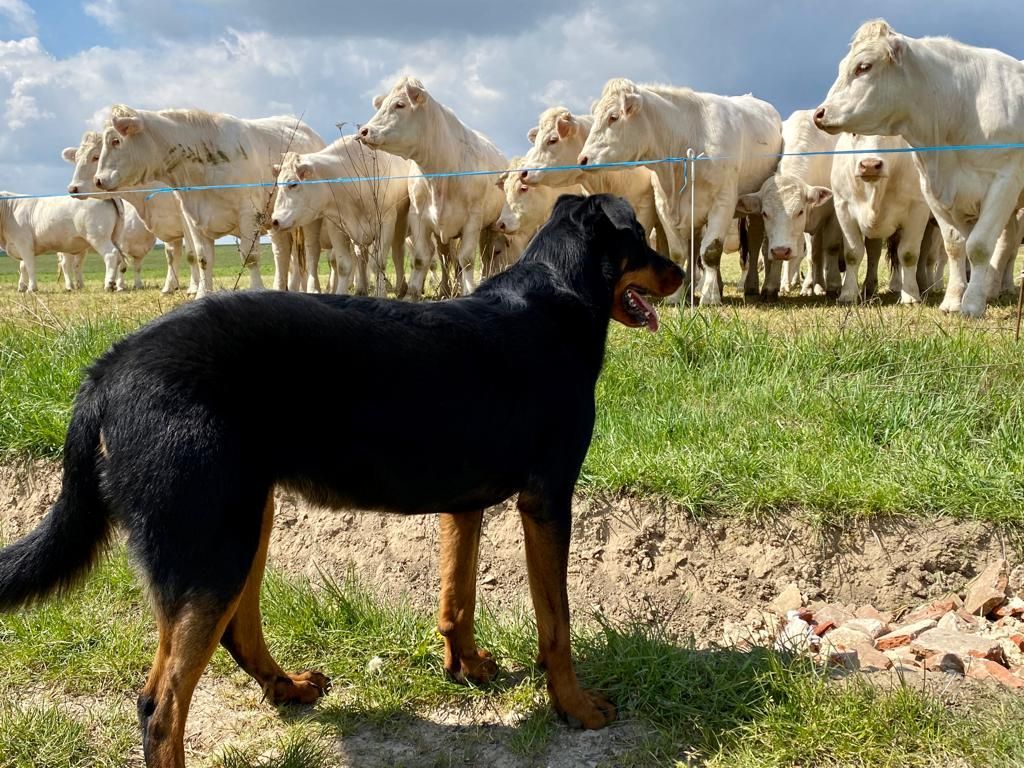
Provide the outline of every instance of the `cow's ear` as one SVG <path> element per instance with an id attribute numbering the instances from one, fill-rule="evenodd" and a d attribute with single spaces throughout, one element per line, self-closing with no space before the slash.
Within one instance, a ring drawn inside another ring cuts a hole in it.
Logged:
<path id="1" fill-rule="evenodd" d="M 76 163 L 77 147 L 68 147 L 62 150 L 61 155 L 62 159 L 70 163 Z"/>
<path id="2" fill-rule="evenodd" d="M 642 97 L 639 93 L 633 92 L 628 92 L 623 95 L 622 104 L 622 110 L 624 115 L 629 117 L 634 116 L 642 109 Z"/>
<path id="3" fill-rule="evenodd" d="M 905 50 L 905 42 L 902 36 L 894 33 L 888 36 L 888 48 L 890 60 L 897 65 L 901 64 L 904 50 Z"/>
<path id="4" fill-rule="evenodd" d="M 759 195 L 755 193 L 741 195 L 738 199 L 736 207 L 736 213 L 741 216 L 755 215 L 760 214 L 762 210 L 761 201 Z"/>
<path id="5" fill-rule="evenodd" d="M 279 175 L 282 169 L 281 163 L 274 163 L 272 166 L 272 170 L 275 176 Z"/>
<path id="6" fill-rule="evenodd" d="M 427 94 L 426 90 L 418 83 L 411 81 L 407 83 L 405 88 L 407 96 L 411 104 L 417 106 L 422 104 L 425 102 Z"/>
<path id="7" fill-rule="evenodd" d="M 127 137 L 140 133 L 143 129 L 141 119 L 136 116 L 119 116 L 112 119 L 112 125 L 117 132 L 122 136 Z"/>
<path id="8" fill-rule="evenodd" d="M 509 173 L 507 170 L 506 172 L 502 173 L 497 176 L 496 185 L 499 189 L 504 189 L 505 182 L 508 177 Z"/>
<path id="9" fill-rule="evenodd" d="M 385 94 L 379 94 L 372 99 L 372 105 L 374 109 L 379 109 L 383 103 L 385 98 Z"/>
<path id="10" fill-rule="evenodd" d="M 556 120 L 556 129 L 560 138 L 565 138 L 573 133 L 576 125 L 575 121 L 571 115 L 560 115 Z"/>
<path id="11" fill-rule="evenodd" d="M 534 127 L 529 130 L 528 135 L 528 140 L 532 145 L 535 141 L 539 133 L 539 127 Z"/>
<path id="12" fill-rule="evenodd" d="M 825 187 L 818 186 L 808 187 L 806 195 L 806 200 L 809 205 L 814 206 L 818 206 L 826 202 L 832 198 L 832 194 L 831 190 Z"/>
<path id="13" fill-rule="evenodd" d="M 301 180 L 307 180 L 313 176 L 313 168 L 311 164 L 307 162 L 301 162 L 296 167 L 296 173 L 300 181 Z"/>

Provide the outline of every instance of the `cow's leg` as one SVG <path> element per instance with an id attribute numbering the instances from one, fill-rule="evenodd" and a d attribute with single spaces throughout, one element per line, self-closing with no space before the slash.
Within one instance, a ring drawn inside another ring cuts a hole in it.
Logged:
<path id="1" fill-rule="evenodd" d="M 371 249 L 371 265 L 374 278 L 374 295 L 379 298 L 387 296 L 387 287 L 386 272 L 388 251 L 394 247 L 394 233 L 396 225 L 397 212 L 394 208 L 383 214 L 378 238 Z"/>
<path id="2" fill-rule="evenodd" d="M 355 295 L 365 296 L 368 295 L 368 266 L 369 256 L 372 246 L 367 247 L 359 244 L 353 243 L 352 247 L 354 270 L 354 291 Z"/>
<path id="3" fill-rule="evenodd" d="M 865 240 L 866 264 L 865 280 L 862 293 L 864 299 L 875 297 L 878 293 L 878 268 L 882 253 L 883 241 L 876 238 L 869 238 Z"/>
<path id="4" fill-rule="evenodd" d="M 523 526 L 529 584 L 535 610 L 539 647 L 538 663 L 546 670 L 548 690 L 554 709 L 573 725 L 589 729 L 602 728 L 615 719 L 615 707 L 602 696 L 580 687 L 571 658 L 570 635 L 570 616 L 566 583 L 571 523 L 571 494 L 557 501 L 521 493 L 517 502 Z"/>
<path id="5" fill-rule="evenodd" d="M 736 210 L 737 198 L 735 183 L 724 185 L 710 209 L 701 241 L 700 253 L 705 272 L 700 302 L 701 306 L 714 306 L 721 305 L 722 299 L 719 285 L 720 281 L 720 263 L 724 243 L 728 233 L 728 229 Z M 752 237 L 750 251 L 752 261 L 759 252 L 760 248 L 755 249 Z"/>
<path id="6" fill-rule="evenodd" d="M 190 245 L 191 253 L 190 264 L 194 258 L 194 272 L 196 279 L 195 298 L 201 298 L 214 290 L 213 277 L 215 262 L 215 249 L 214 240 L 199 230 L 194 224 L 190 216 L 182 215 L 186 230 L 186 242 Z"/>
<path id="7" fill-rule="evenodd" d="M 328 232 L 332 247 L 332 255 L 334 260 L 336 272 L 334 286 L 334 294 L 343 295 L 348 293 L 352 273 L 354 269 L 354 256 L 352 252 L 351 240 L 340 228 L 332 227 Z"/>
<path id="8" fill-rule="evenodd" d="M 261 230 L 258 222 L 257 209 L 249 207 L 244 207 L 239 213 L 239 250 L 243 267 L 249 269 L 250 279 L 250 290 L 261 290 L 265 287 L 260 272 L 260 242 Z M 273 245 L 275 241 L 272 234 L 272 251 L 275 263 L 275 271 L 274 284 L 275 288 L 286 278 L 288 263 L 290 259 L 290 248 L 283 253 L 279 254 L 278 247 Z M 280 271 L 284 259 L 284 270 Z M 276 241 L 280 245 L 281 240 Z"/>
<path id="9" fill-rule="evenodd" d="M 864 237 L 856 220 L 849 212 L 845 204 L 836 203 L 836 212 L 843 235 L 846 270 L 838 299 L 839 303 L 857 303 L 859 296 L 858 273 L 860 264 L 864 259 L 866 249 Z"/>
<path id="10" fill-rule="evenodd" d="M 143 288 L 144 286 L 142 278 L 142 264 L 143 256 L 139 256 L 132 259 L 134 276 L 133 285 L 133 289 L 138 290 Z"/>
<path id="11" fill-rule="evenodd" d="M 1015 215 L 1021 187 L 1016 177 L 999 176 L 989 187 L 981 206 L 979 217 L 966 241 L 966 251 L 971 267 L 971 276 L 961 302 L 960 312 L 967 317 L 981 317 L 985 312 L 992 257 L 997 241 L 1011 217 Z"/>
<path id="12" fill-rule="evenodd" d="M 104 286 L 107 291 L 124 290 L 123 273 L 122 269 L 123 261 L 122 254 L 109 237 L 97 236 L 90 239 L 90 245 L 103 259 L 105 269 Z"/>
<path id="13" fill-rule="evenodd" d="M 23 259 L 18 258 L 18 270 L 19 274 L 18 289 L 19 292 L 25 292 L 29 290 L 29 273 L 28 268 Z"/>
<path id="14" fill-rule="evenodd" d="M 1016 215 L 1014 215 L 1007 226 L 1000 235 L 997 241 L 991 263 L 992 269 L 990 273 L 987 290 L 987 300 L 992 301 L 997 300 L 1004 291 L 1006 284 L 1005 280 L 1009 266 L 1010 283 L 1009 288 L 1013 291 L 1012 272 L 1012 265 L 1016 257 L 1020 240 L 1020 234 L 1017 229 Z"/>
<path id="15" fill-rule="evenodd" d="M 414 302 L 419 301 L 422 297 L 427 274 L 430 269 L 433 258 L 433 241 L 428 224 L 422 216 L 410 214 L 410 229 L 412 237 L 413 253 L 413 267 L 408 285 L 407 300 Z"/>
<path id="16" fill-rule="evenodd" d="M 285 291 L 289 290 L 289 279 L 292 262 L 293 237 L 291 232 L 283 232 L 276 230 L 270 232 L 271 246 L 275 266 L 273 282 L 273 290 Z M 258 236 L 255 242 L 255 249 L 250 252 L 255 253 L 259 246 Z M 256 261 L 256 275 L 259 276 L 258 265 L 258 255 Z M 252 275 L 252 265 L 248 265 Z M 243 250 L 243 255 L 249 251 Z"/>
<path id="17" fill-rule="evenodd" d="M 747 268 L 744 274 L 744 281 L 743 288 L 744 296 L 759 296 L 760 279 L 759 268 L 760 270 L 762 245 L 765 239 L 765 230 L 762 216 L 756 215 L 747 216 Z M 765 284 L 767 284 L 768 273 L 766 264 Z"/>
<path id="18" fill-rule="evenodd" d="M 497 667 L 490 653 L 477 648 L 474 631 L 477 566 L 482 515 L 481 511 L 461 514 L 443 514 L 439 516 L 441 547 L 440 570 L 441 584 L 438 628 L 445 641 L 445 669 L 452 678 L 460 682 L 488 683 L 497 674 Z"/>
<path id="19" fill-rule="evenodd" d="M 940 211 L 933 209 L 933 213 L 938 224 L 941 234 L 949 268 L 949 276 L 943 300 L 940 305 L 941 310 L 948 313 L 959 312 L 963 293 L 966 287 L 966 264 L 965 241 L 963 235 L 947 217 Z"/>
<path id="20" fill-rule="evenodd" d="M 165 241 L 165 255 L 167 267 L 167 271 L 164 284 L 160 293 L 169 294 L 179 289 L 180 285 L 178 278 L 178 274 L 182 244 L 182 240 Z"/>
<path id="21" fill-rule="evenodd" d="M 391 256 L 395 269 L 395 292 L 397 298 L 404 298 L 408 290 L 405 272 L 406 235 L 409 229 L 409 217 L 413 213 L 403 206 L 397 211 L 396 221 L 391 240 Z"/>
<path id="22" fill-rule="evenodd" d="M 288 292 L 305 292 L 307 282 L 307 275 L 304 246 L 298 230 L 293 230 L 290 234 L 290 246 L 288 281 Z"/>
<path id="23" fill-rule="evenodd" d="M 923 205 L 921 210 L 917 211 L 904 222 L 899 241 L 898 254 L 902 286 L 901 284 L 900 304 L 906 304 L 919 303 L 921 298 L 920 289 L 917 278 L 919 261 L 927 227 L 931 212 Z"/>
<path id="24" fill-rule="evenodd" d="M 64 282 L 65 290 L 70 293 L 74 288 L 75 274 L 75 258 L 74 254 L 63 252 L 58 252 L 58 270 Z"/>
<path id="25" fill-rule="evenodd" d="M 321 234 L 323 226 L 328 226 L 323 219 L 318 219 L 312 223 L 302 228 L 303 238 L 304 261 L 307 269 L 307 274 L 305 290 L 309 293 L 321 293 L 321 288 L 319 277 L 319 265 L 321 253 Z"/>
<path id="26" fill-rule="evenodd" d="M 481 233 L 481 216 L 479 212 L 472 211 L 465 222 L 460 240 L 457 256 L 461 289 L 461 295 L 466 296 L 472 293 L 476 286 L 474 275 L 474 266 L 476 253 Z"/>

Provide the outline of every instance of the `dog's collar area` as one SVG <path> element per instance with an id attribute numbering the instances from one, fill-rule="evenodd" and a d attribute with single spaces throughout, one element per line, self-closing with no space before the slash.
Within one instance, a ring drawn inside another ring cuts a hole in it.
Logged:
<path id="1" fill-rule="evenodd" d="M 643 289 L 632 285 L 626 288 L 622 295 L 622 305 L 629 317 L 636 321 L 637 326 L 645 326 L 652 332 L 657 332 L 659 325 L 659 321 L 657 313 L 653 307 L 645 298 Z"/>

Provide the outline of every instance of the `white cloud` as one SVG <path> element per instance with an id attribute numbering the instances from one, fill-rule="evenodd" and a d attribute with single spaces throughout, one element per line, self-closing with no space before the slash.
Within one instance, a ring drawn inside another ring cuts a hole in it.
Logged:
<path id="1" fill-rule="evenodd" d="M 110 29 L 116 29 L 123 25 L 124 17 L 123 11 L 116 0 L 91 0 L 93 1 L 84 3 L 83 8 L 84 12 L 95 19 L 102 25 Z"/>
<path id="2" fill-rule="evenodd" d="M 37 34 L 38 29 L 34 10 L 23 0 L 0 0 L 0 15 L 6 18 L 15 33 L 29 36 Z"/>

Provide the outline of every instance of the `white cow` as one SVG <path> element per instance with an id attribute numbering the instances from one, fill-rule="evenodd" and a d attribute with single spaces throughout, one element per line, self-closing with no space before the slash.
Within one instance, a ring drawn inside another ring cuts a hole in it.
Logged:
<path id="1" fill-rule="evenodd" d="M 346 293 L 356 260 L 352 245 L 360 246 L 359 258 L 361 268 L 368 257 L 372 262 L 376 276 L 376 296 L 386 296 L 386 256 L 389 248 L 396 268 L 398 295 L 405 294 L 404 252 L 409 202 L 407 178 L 409 163 L 400 157 L 368 149 L 350 135 L 339 139 L 320 152 L 302 154 L 288 152 L 277 167 L 278 190 L 270 223 L 275 231 L 286 231 L 322 219 L 330 240 L 338 274 L 334 284 L 337 293 Z M 302 182 L 335 178 L 380 179 L 336 184 Z M 316 282 L 317 267 L 314 263 L 310 268 L 308 291 L 320 290 Z"/>
<path id="2" fill-rule="evenodd" d="M 557 187 L 580 185 L 589 194 L 608 193 L 623 197 L 633 208 L 638 221 L 649 235 L 656 227 L 662 235 L 659 223 L 659 201 L 656 197 L 656 183 L 652 172 L 646 168 L 597 169 L 589 171 L 565 166 L 575 166 L 593 124 L 592 115 L 575 115 L 566 107 L 556 106 L 542 112 L 535 127 L 528 132 L 528 140 L 533 145 L 523 160 L 523 167 L 527 169 L 520 172 L 520 180 L 529 186 L 538 185 Z M 668 239 L 658 249 L 669 255 Z M 675 260 L 683 262 L 685 254 L 674 253 Z M 536 170 L 544 168 L 557 168 L 549 171 Z"/>
<path id="3" fill-rule="evenodd" d="M 811 268 L 801 288 L 801 295 L 825 294 L 827 277 L 834 281 L 835 291 L 839 288 L 838 256 L 841 249 L 842 235 L 834 213 L 831 190 L 832 155 L 828 154 L 810 155 L 798 153 L 829 152 L 834 149 L 837 138 L 818 130 L 813 123 L 813 110 L 797 110 L 782 124 L 783 150 L 787 154 L 780 159 L 776 172 L 764 182 L 758 192 L 740 196 L 738 210 L 743 215 L 762 214 L 769 250 L 773 257 L 772 269 L 782 266 L 780 290 L 786 292 L 797 286 L 807 238 L 811 243 Z"/>
<path id="4" fill-rule="evenodd" d="M 113 201 L 77 200 L 70 198 L 44 198 L 22 199 L 13 196 L 17 193 L 0 192 L 0 245 L 13 259 L 20 260 L 18 290 L 34 292 L 37 288 L 35 257 L 46 252 L 56 251 L 77 256 L 91 248 L 103 257 L 109 280 L 108 287 L 112 290 L 117 280 L 113 278 L 123 258 L 115 243 L 121 234 L 122 217 Z"/>
<path id="5" fill-rule="evenodd" d="M 836 145 L 837 153 L 863 149 L 863 154 L 838 154 L 834 159 L 831 176 L 836 215 L 843 233 L 846 270 L 839 302 L 852 303 L 859 299 L 858 269 L 865 256 L 865 240 L 878 240 L 877 246 L 872 243 L 872 256 L 868 264 L 867 293 L 872 293 L 876 287 L 877 257 L 875 247 L 880 251 L 881 244 L 898 231 L 900 235 L 899 257 L 902 285 L 900 304 L 919 303 L 920 295 L 916 275 L 921 246 L 930 215 L 910 153 L 880 153 L 875 150 L 907 149 L 907 143 L 897 136 L 871 136 L 843 134 Z"/>
<path id="6" fill-rule="evenodd" d="M 741 194 L 756 192 L 775 169 L 782 144 L 781 119 L 773 106 L 750 95 L 727 97 L 663 85 L 638 85 L 626 79 L 608 80 L 594 109 L 594 123 L 578 159 L 579 165 L 685 156 L 689 148 L 718 160 L 698 162 L 694 204 L 694 226 L 704 228 L 699 251 L 705 269 L 701 305 L 721 304 L 719 265 L 724 243 Z M 691 221 L 690 191 L 680 194 L 685 179 L 682 163 L 657 163 L 653 167 L 670 229 L 678 241 L 688 244 Z M 756 247 L 751 243 L 752 253 L 759 252 L 760 235 Z"/>
<path id="7" fill-rule="evenodd" d="M 273 167 L 287 151 L 311 152 L 324 148 L 324 142 L 313 130 L 294 117 L 275 117 L 247 120 L 228 115 L 197 110 L 136 110 L 118 104 L 111 109 L 110 124 L 103 132 L 103 144 L 94 184 L 102 191 L 116 191 L 166 180 L 176 187 L 275 182 Z M 197 254 L 202 274 L 197 297 L 213 289 L 214 239 L 227 235 L 238 235 L 244 264 L 250 269 L 250 288 L 262 288 L 259 270 L 259 237 L 268 230 L 274 187 L 246 187 L 174 193 L 182 208 L 185 224 Z M 292 239 L 287 233 L 270 232 L 275 261 L 274 288 L 285 289 L 291 259 Z M 312 250 L 319 248 L 320 238 L 315 226 L 305 235 L 307 262 L 314 262 Z"/>
<path id="8" fill-rule="evenodd" d="M 489 253 L 494 232 L 491 227 L 500 216 L 504 198 L 494 182 L 498 173 L 508 168 L 506 158 L 486 137 L 464 125 L 452 111 L 433 98 L 418 79 L 403 76 L 387 94 L 373 100 L 378 112 L 359 130 L 358 139 L 370 148 L 383 150 L 410 160 L 410 174 L 428 174 L 458 171 L 496 171 L 495 175 L 411 179 L 409 188 L 411 208 L 410 223 L 415 251 L 414 264 L 407 299 L 418 301 L 433 257 L 432 237 L 445 247 L 456 237 L 460 240 L 457 253 L 463 295 L 470 293 L 475 287 L 473 272 L 476 249 Z"/>
<path id="9" fill-rule="evenodd" d="M 975 48 L 947 38 L 912 38 L 896 33 L 884 20 L 867 22 L 858 29 L 827 98 L 814 114 L 817 126 L 831 133 L 844 132 L 901 136 L 912 147 L 1017 143 L 1024 141 L 1024 63 L 996 50 Z M 950 277 L 941 309 L 974 317 L 983 315 L 992 280 L 999 281 L 1006 265 L 992 263 L 998 239 L 1024 203 L 1024 150 L 995 150 L 924 152 L 914 154 L 925 198 L 943 230 L 950 266 Z M 965 286 L 965 250 L 971 264 L 970 283 Z"/>
<path id="10" fill-rule="evenodd" d="M 532 186 L 524 182 L 517 170 L 525 166 L 525 158 L 513 158 L 509 166 L 512 170 L 499 176 L 499 184 L 505 196 L 505 203 L 496 225 L 497 229 L 507 236 L 509 248 L 500 261 L 495 258 L 497 268 L 501 269 L 517 261 L 528 243 L 549 217 L 556 201 L 561 194 L 585 194 L 584 187 L 578 184 L 561 187 L 542 185 Z"/>
<path id="11" fill-rule="evenodd" d="M 194 252 L 188 239 L 180 205 L 174 195 L 165 193 L 155 195 L 149 199 L 147 193 L 121 189 L 118 196 L 135 210 L 147 229 L 164 243 L 167 266 L 167 272 L 162 292 L 169 293 L 180 288 L 178 273 L 182 251 L 187 247 L 191 276 L 188 292 L 195 293 L 198 289 L 200 274 Z M 79 197 L 96 196 L 97 189 L 94 182 L 102 148 L 102 135 L 94 131 L 88 131 L 83 134 L 79 147 L 64 148 L 62 158 L 75 165 L 72 179 L 68 186 L 68 192 Z M 168 182 L 158 181 L 158 186 L 164 186 Z M 98 199 L 106 199 L 110 195 L 100 195 Z"/>

